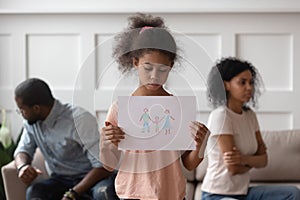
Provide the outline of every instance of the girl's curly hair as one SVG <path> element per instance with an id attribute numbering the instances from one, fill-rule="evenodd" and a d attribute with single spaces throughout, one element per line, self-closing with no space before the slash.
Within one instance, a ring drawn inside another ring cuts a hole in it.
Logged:
<path id="1" fill-rule="evenodd" d="M 250 100 L 247 104 L 243 106 L 243 109 L 246 110 L 250 109 L 249 106 L 256 107 L 258 98 L 261 94 L 263 89 L 263 84 L 262 79 L 259 74 L 257 70 L 251 63 L 247 61 L 243 61 L 237 58 L 231 57 L 223 58 L 217 62 L 215 66 L 213 66 L 208 76 L 208 83 L 207 96 L 209 101 L 211 105 L 215 108 L 222 105 L 226 105 L 228 96 L 228 92 L 225 89 L 224 85 L 224 81 L 230 81 L 234 77 L 242 72 L 249 69 L 252 75 L 253 83 L 253 92 L 252 96 Z"/>
<path id="2" fill-rule="evenodd" d="M 139 13 L 135 15 L 128 18 L 128 27 L 122 32 L 115 36 L 114 41 L 115 42 L 112 55 L 119 65 L 119 70 L 122 72 L 129 72 L 133 67 L 133 58 L 138 58 L 142 56 L 146 53 L 150 51 L 159 51 L 169 57 L 169 58 L 173 63 L 177 57 L 177 48 L 176 43 L 173 37 L 165 25 L 164 20 L 160 17 L 155 17 L 149 14 Z"/>

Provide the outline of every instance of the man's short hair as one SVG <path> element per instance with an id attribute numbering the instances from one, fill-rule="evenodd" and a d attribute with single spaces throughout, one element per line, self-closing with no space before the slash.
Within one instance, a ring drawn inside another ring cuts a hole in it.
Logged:
<path id="1" fill-rule="evenodd" d="M 54 98 L 50 89 L 46 82 L 40 79 L 36 78 L 30 78 L 21 83 L 16 87 L 15 92 L 15 96 L 22 99 L 22 103 L 25 105 L 29 106 L 38 105 L 50 106 L 53 104 Z"/>

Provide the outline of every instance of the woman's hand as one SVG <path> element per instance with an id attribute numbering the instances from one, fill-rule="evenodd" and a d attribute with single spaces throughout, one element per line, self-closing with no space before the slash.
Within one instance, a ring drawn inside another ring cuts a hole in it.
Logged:
<path id="1" fill-rule="evenodd" d="M 230 151 L 224 152 L 223 157 L 223 158 L 225 165 L 229 166 L 234 165 L 241 165 L 242 163 L 242 156 L 239 150 L 235 147 L 233 147 L 232 151 Z"/>
<path id="2" fill-rule="evenodd" d="M 118 146 L 118 144 L 121 140 L 125 138 L 125 134 L 121 129 L 120 127 L 114 126 L 110 124 L 110 125 L 107 126 L 102 128 L 101 133 L 105 140 L 106 141 L 111 141 L 114 145 Z"/>
<path id="3" fill-rule="evenodd" d="M 196 149 L 198 150 L 200 149 L 203 142 L 205 138 L 206 134 L 208 134 L 210 133 L 208 128 L 203 124 L 199 122 L 195 121 L 191 123 L 189 127 L 190 127 L 191 133 L 196 143 Z"/>

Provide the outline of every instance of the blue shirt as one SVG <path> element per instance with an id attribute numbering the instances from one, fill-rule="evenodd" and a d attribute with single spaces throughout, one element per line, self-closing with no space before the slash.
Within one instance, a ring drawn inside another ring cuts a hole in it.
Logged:
<path id="1" fill-rule="evenodd" d="M 63 104 L 57 100 L 55 100 L 54 104 L 48 116 L 44 121 L 38 121 L 32 125 L 28 124 L 26 120 L 24 123 L 24 129 L 18 146 L 14 154 L 15 156 L 20 152 L 26 153 L 33 158 L 36 148 L 39 147 L 45 159 L 49 175 L 60 175 L 75 178 L 83 178 L 92 168 L 103 167 L 99 160 L 99 135 L 97 122 L 94 116 L 84 109 L 67 104 Z"/>

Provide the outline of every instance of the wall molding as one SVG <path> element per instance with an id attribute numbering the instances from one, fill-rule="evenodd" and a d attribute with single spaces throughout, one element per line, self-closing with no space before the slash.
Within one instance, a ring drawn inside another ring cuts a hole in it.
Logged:
<path id="1" fill-rule="evenodd" d="M 132 0 L 128 1 L 122 0 L 103 0 L 99 1 L 95 0 L 75 0 L 71 1 L 67 0 L 43 0 L 42 3 L 38 0 L 30 0 L 26 1 L 18 0 L 0 0 L 0 14 L 41 14 L 45 13 L 50 14 L 68 13 L 79 14 L 79 13 L 86 14 L 113 13 L 133 13 L 138 12 L 161 13 L 287 13 L 296 13 L 300 12 L 300 2 L 297 0 L 263 0 L 265 1 L 257 0 L 199 0 L 188 0 L 184 1 L 178 0 L 173 0 L 170 4 L 170 1 L 152 0 L 150 5 L 148 0 Z"/>
<path id="2" fill-rule="evenodd" d="M 127 23 L 126 18 L 132 14 L 112 13 L 104 13 L 94 14 L 90 12 L 86 14 L 66 13 L 57 14 L 36 12 L 32 14 L 26 14 L 18 13 L 0 14 L 0 63 L 0 104 L 7 108 L 13 133 L 17 134 L 22 124 L 22 117 L 15 113 L 14 90 L 15 86 L 25 79 L 34 76 L 40 77 L 49 82 L 55 96 L 63 102 L 73 102 L 100 116 L 99 122 L 102 126 L 108 108 L 116 94 L 114 87 L 122 85 L 125 89 L 132 84 L 138 84 L 133 80 L 124 78 L 121 83 L 117 68 L 112 68 L 105 77 L 105 84 L 98 85 L 98 79 L 107 68 L 113 63 L 110 56 L 112 50 L 109 38 L 122 29 Z M 199 100 L 197 118 L 206 123 L 211 108 L 207 106 L 207 102 L 202 79 L 198 78 L 196 71 L 189 66 L 197 66 L 197 70 L 205 77 L 212 65 L 211 57 L 215 60 L 222 56 L 239 56 L 257 65 L 265 83 L 266 91 L 259 100 L 258 115 L 262 130 L 300 128 L 300 106 L 298 102 L 300 95 L 300 79 L 296 78 L 300 75 L 300 58 L 296 56 L 300 51 L 300 29 L 299 25 L 300 13 L 179 13 L 163 12 L 155 15 L 162 16 L 171 30 L 189 37 L 186 39 L 178 38 L 187 61 L 181 71 L 181 76 L 186 82 L 171 79 L 167 86 L 178 94 L 191 94 L 184 87 L 189 83 Z M 77 79 L 74 75 L 78 69 L 77 62 L 84 67 Z M 118 87 L 117 91 L 123 94 L 122 87 Z M 70 87 L 76 79 L 74 89 Z M 74 102 L 74 92 L 76 88 L 76 94 Z M 0 0 L 0 9 L 3 7 Z M 124 91 L 125 95 L 131 92 Z M 58 66 L 63 69 L 58 70 Z"/>

